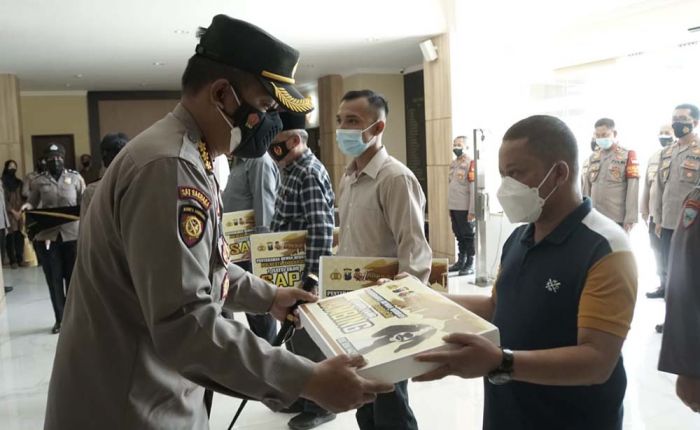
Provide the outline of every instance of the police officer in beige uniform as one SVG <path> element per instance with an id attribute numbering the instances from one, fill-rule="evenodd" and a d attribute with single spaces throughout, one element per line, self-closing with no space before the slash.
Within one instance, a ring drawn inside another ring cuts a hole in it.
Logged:
<path id="1" fill-rule="evenodd" d="M 651 247 L 654 253 L 657 266 L 657 274 L 660 279 L 660 286 L 654 291 L 645 293 L 647 298 L 661 298 L 664 294 L 664 290 L 663 286 L 665 282 L 663 276 L 660 239 L 655 232 L 656 224 L 653 216 L 651 213 L 655 197 L 656 189 L 653 185 L 657 177 L 661 151 L 673 143 L 674 139 L 672 126 L 669 124 L 661 127 L 658 138 L 661 148 L 650 157 L 648 162 L 645 176 L 644 187 L 640 204 L 640 208 L 643 220 L 647 223 Z"/>
<path id="2" fill-rule="evenodd" d="M 41 262 L 48 286 L 55 316 L 55 324 L 51 332 L 55 334 L 60 332 L 68 288 L 70 284 L 76 258 L 79 221 L 74 221 L 40 232 L 34 239 L 36 244 L 35 249 Z M 60 145 L 52 143 L 47 150 L 45 157 L 47 161 L 48 171 L 37 178 L 31 185 L 32 191 L 27 202 L 22 208 L 32 209 L 80 206 L 83 193 L 86 187 L 83 179 L 77 171 L 65 169 L 64 165 L 65 149 Z"/>
<path id="3" fill-rule="evenodd" d="M 453 152 L 456 158 L 451 162 L 449 171 L 448 204 L 453 232 L 457 240 L 459 253 L 457 261 L 449 269 L 450 273 L 456 271 L 462 276 L 474 273 L 473 267 L 475 251 L 474 239 L 475 199 L 474 185 L 475 181 L 475 164 L 468 154 L 465 136 L 457 136 L 453 142 Z"/>
<path id="4" fill-rule="evenodd" d="M 676 386 L 676 393 L 683 403 L 696 413 L 700 413 L 700 293 L 700 268 L 698 264 L 700 257 L 700 185 L 690 192 L 682 206 L 682 211 L 671 242 L 671 254 L 668 270 L 666 317 L 658 369 L 662 371 L 678 375 Z"/>
<path id="5" fill-rule="evenodd" d="M 639 181 L 638 162 L 634 151 L 624 149 L 617 142 L 617 135 L 614 120 L 606 118 L 602 118 L 595 123 L 596 143 L 600 149 L 591 155 L 583 180 L 583 195 L 590 197 L 594 208 L 623 227 L 626 231 L 630 231 L 638 219 Z"/>
<path id="6" fill-rule="evenodd" d="M 217 14 L 209 28 L 200 30 L 201 40 L 183 75 L 183 97 L 175 110 L 131 141 L 111 164 L 95 194 L 85 220 L 79 246 L 79 254 L 49 388 L 45 429 L 204 429 L 208 427 L 203 387 L 259 400 L 278 410 L 302 395 L 336 412 L 358 407 L 392 387 L 364 380 L 354 371 L 363 358 L 342 356 L 317 364 L 270 345 L 237 322 L 221 316 L 222 305 L 230 310 L 272 314 L 282 320 L 296 300 L 314 300 L 314 296 L 299 289 L 278 289 L 227 262 L 227 248 L 221 230 L 222 205 L 211 159 L 229 152 L 241 157 L 261 157 L 280 126 L 278 115 L 265 112 L 279 105 L 303 114 L 313 107 L 291 84 L 299 53 L 252 24 Z"/>
<path id="7" fill-rule="evenodd" d="M 697 128 L 700 112 L 696 106 L 689 104 L 681 104 L 674 109 L 672 126 L 677 142 L 665 148 L 660 155 L 658 176 L 655 185 L 655 194 L 652 206 L 652 212 L 656 225 L 656 235 L 661 239 L 662 268 L 663 272 L 661 289 L 665 288 L 669 259 L 671 238 L 681 213 L 681 207 L 686 196 L 700 180 L 700 145 L 697 134 L 693 132 Z M 656 291 L 655 296 L 663 297 L 664 290 Z"/>

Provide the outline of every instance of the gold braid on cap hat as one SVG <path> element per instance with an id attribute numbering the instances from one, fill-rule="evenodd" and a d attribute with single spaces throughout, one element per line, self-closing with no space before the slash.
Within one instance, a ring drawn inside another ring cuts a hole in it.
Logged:
<path id="1" fill-rule="evenodd" d="M 275 92 L 275 96 L 286 108 L 294 112 L 303 112 L 308 111 L 313 109 L 313 104 L 311 98 L 307 97 L 303 99 L 298 99 L 292 96 L 285 88 L 276 86 L 273 82 L 270 82 L 273 87 Z"/>

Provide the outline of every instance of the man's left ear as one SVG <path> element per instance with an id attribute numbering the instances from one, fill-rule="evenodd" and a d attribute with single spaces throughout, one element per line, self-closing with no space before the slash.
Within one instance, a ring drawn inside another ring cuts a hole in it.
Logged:
<path id="1" fill-rule="evenodd" d="M 556 170 L 557 172 L 557 176 L 563 177 L 564 178 L 561 183 L 560 185 L 566 183 L 568 180 L 570 176 L 571 172 L 571 170 L 567 162 L 563 161 L 561 161 L 557 166 Z"/>
<path id="2" fill-rule="evenodd" d="M 384 130 L 386 125 L 386 123 L 384 120 L 380 120 L 375 126 L 375 134 L 377 135 L 381 134 Z"/>

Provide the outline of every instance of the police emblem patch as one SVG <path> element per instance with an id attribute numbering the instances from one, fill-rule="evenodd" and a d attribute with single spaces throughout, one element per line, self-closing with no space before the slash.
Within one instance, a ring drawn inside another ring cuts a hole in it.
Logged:
<path id="1" fill-rule="evenodd" d="M 180 207 L 179 216 L 179 231 L 180 237 L 184 244 L 189 248 L 194 246 L 201 241 L 205 231 L 207 219 L 207 214 L 196 206 L 184 205 Z"/>
<path id="2" fill-rule="evenodd" d="M 698 211 L 700 211 L 700 201 L 694 200 L 688 200 L 684 206 L 682 217 L 682 223 L 685 228 L 689 228 L 695 221 L 697 219 Z"/>

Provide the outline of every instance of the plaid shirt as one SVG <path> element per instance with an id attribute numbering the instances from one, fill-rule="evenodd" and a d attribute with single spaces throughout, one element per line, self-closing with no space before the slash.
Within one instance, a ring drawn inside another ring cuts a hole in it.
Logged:
<path id="1" fill-rule="evenodd" d="M 306 264 L 305 273 L 311 273 L 318 274 L 320 257 L 324 255 L 331 255 L 333 238 L 334 220 L 334 202 L 335 198 L 328 172 L 308 148 L 301 157 L 284 169 L 282 183 L 276 200 L 275 211 L 271 226 L 273 232 L 282 231 L 307 230 L 306 255 Z"/>

